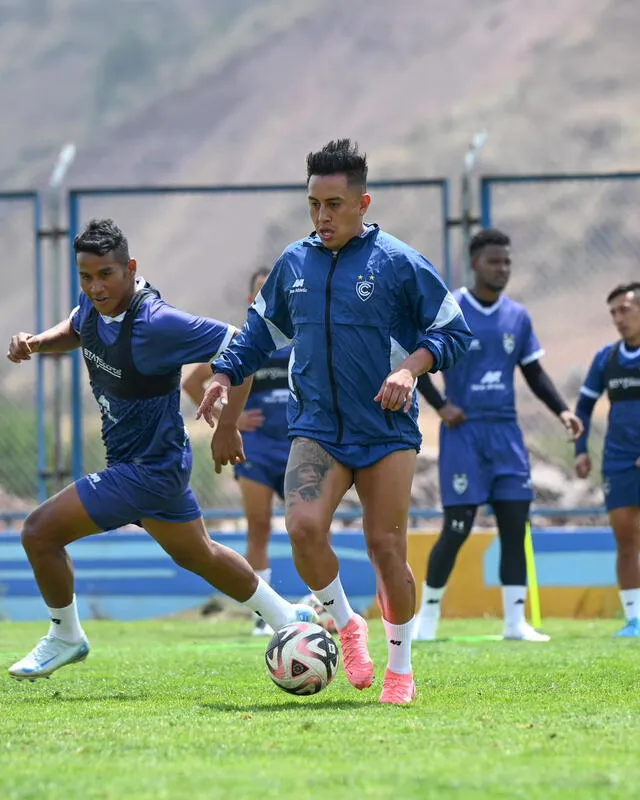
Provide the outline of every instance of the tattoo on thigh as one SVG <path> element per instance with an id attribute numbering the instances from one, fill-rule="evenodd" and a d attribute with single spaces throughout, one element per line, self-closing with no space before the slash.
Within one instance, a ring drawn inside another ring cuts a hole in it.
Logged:
<path id="1" fill-rule="evenodd" d="M 319 444 L 312 440 L 300 438 L 293 442 L 285 476 L 284 486 L 286 503 L 290 506 L 302 501 L 313 501 L 318 499 L 321 495 L 323 484 L 327 474 L 334 464 L 334 460 Z"/>

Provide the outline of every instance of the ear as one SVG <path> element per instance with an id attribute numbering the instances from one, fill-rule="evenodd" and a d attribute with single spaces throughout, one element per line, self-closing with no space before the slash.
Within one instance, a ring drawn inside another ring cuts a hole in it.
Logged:
<path id="1" fill-rule="evenodd" d="M 127 269 L 129 273 L 135 276 L 137 269 L 137 263 L 135 259 L 130 259 L 127 266 Z"/>
<path id="2" fill-rule="evenodd" d="M 364 193 L 361 195 L 359 208 L 361 216 L 364 217 L 368 210 L 372 200 L 371 195 L 367 193 Z"/>

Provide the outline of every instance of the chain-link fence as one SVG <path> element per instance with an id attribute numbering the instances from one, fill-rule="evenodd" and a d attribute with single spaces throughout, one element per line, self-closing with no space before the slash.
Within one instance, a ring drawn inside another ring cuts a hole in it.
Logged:
<path id="1" fill-rule="evenodd" d="M 616 284 L 637 279 L 640 272 L 640 233 L 631 210 L 640 205 L 640 173 L 605 175 L 498 176 L 482 178 L 481 189 L 483 225 L 498 227 L 512 238 L 513 273 L 508 289 L 509 295 L 523 303 L 532 315 L 535 329 L 545 350 L 544 365 L 572 407 L 590 363 L 597 350 L 618 337 L 609 320 L 605 297 Z M 519 412 L 531 450 L 556 461 L 573 463 L 573 451 L 558 423 L 522 384 L 519 393 Z M 608 404 L 604 402 L 596 407 L 591 436 L 591 453 L 599 459 Z"/>
<path id="2" fill-rule="evenodd" d="M 607 175 L 511 176 L 487 177 L 481 180 L 482 221 L 504 229 L 513 239 L 514 268 L 509 294 L 527 305 L 546 353 L 544 364 L 571 404 L 595 351 L 614 338 L 604 299 L 614 284 L 635 278 L 640 254 L 640 234 L 632 225 L 629 211 L 640 198 L 640 174 Z M 304 186 L 126 188 L 79 190 L 70 193 L 70 237 L 92 216 L 111 216 L 126 230 L 141 273 L 158 286 L 168 301 L 187 310 L 241 324 L 245 316 L 249 274 L 259 265 L 272 263 L 288 243 L 310 231 Z M 0 419 L 0 511 L 7 516 L 31 507 L 55 488 L 46 475 L 51 471 L 51 394 L 54 359 L 45 357 L 16 367 L 5 360 L 0 367 L 2 415 Z M 50 292 L 54 278 L 49 265 L 47 232 L 42 230 L 40 202 L 35 192 L 0 194 L 0 244 L 9 259 L 4 274 L 5 332 L 38 329 L 53 324 Z M 449 195 L 446 180 L 372 183 L 372 220 L 425 253 L 454 285 L 458 283 L 447 234 Z M 62 365 L 63 455 L 71 475 L 101 468 L 104 462 L 98 421 L 79 353 L 71 363 L 67 358 Z M 182 407 L 191 432 L 195 454 L 193 483 L 205 509 L 240 508 L 236 485 L 228 474 L 217 480 L 211 470 L 208 428 L 193 419 L 194 408 L 185 396 Z M 549 461 L 571 463 L 572 449 L 558 423 L 523 386 L 518 387 L 521 418 L 531 449 Z M 70 267 L 58 288 L 69 307 L 77 295 L 77 272 L 70 252 Z M 598 456 L 606 414 L 606 402 L 595 410 L 591 452 Z M 438 424 L 434 414 L 424 413 L 425 444 L 434 443 Z"/>
<path id="3" fill-rule="evenodd" d="M 18 366 L 3 358 L 0 362 L 0 453 L 0 510 L 5 520 L 10 520 L 12 514 L 20 514 L 33 505 L 34 498 L 44 496 L 44 488 L 38 474 L 44 472 L 40 442 L 44 435 L 44 405 L 41 389 L 45 366 L 36 359 Z M 40 204 L 37 194 L 33 192 L 0 193 L 0 246 L 3 256 L 3 324 L 6 338 L 5 353 L 10 334 L 20 331 L 34 331 L 41 325 L 43 305 L 42 278 L 42 265 L 38 235 L 40 227 Z M 34 395 L 34 385 L 39 388 Z"/>
<path id="4" fill-rule="evenodd" d="M 92 217 L 112 217 L 125 231 L 140 274 L 157 286 L 167 301 L 186 310 L 241 325 L 245 318 L 249 276 L 260 265 L 272 265 L 287 244 L 311 231 L 304 185 L 241 186 L 237 187 L 142 187 L 80 190 L 70 192 L 70 239 Z M 373 200 L 370 219 L 424 253 L 449 279 L 450 269 L 446 221 L 448 214 L 448 185 L 444 180 L 407 180 L 370 183 Z M 219 478 L 213 472 L 209 448 L 210 432 L 205 423 L 193 420 L 195 409 L 185 395 L 182 405 L 194 448 L 192 484 L 204 509 L 241 509 L 237 488 L 229 473 Z M 99 433 L 99 419 L 78 354 L 74 363 L 73 475 L 100 469 L 105 461 Z M 71 280 L 76 281 L 76 269 L 72 259 L 70 266 Z"/>

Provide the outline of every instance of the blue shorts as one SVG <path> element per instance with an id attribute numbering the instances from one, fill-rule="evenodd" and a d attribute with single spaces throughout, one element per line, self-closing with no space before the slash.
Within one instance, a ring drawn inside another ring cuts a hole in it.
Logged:
<path id="1" fill-rule="evenodd" d="M 640 468 L 634 467 L 623 471 L 603 476 L 603 487 L 605 499 L 605 504 L 607 511 L 624 507 L 640 507 Z"/>
<path id="2" fill-rule="evenodd" d="M 342 465 L 353 471 L 364 469 L 374 465 L 393 452 L 403 450 L 415 450 L 419 453 L 419 445 L 400 442 L 392 442 L 369 445 L 343 445 L 329 444 L 318 439 L 314 439 L 326 452 Z"/>
<path id="3" fill-rule="evenodd" d="M 264 485 L 271 489 L 284 499 L 284 480 L 290 448 L 289 439 L 279 440 L 250 433 L 243 436 L 243 441 L 246 461 L 234 466 L 234 472 L 236 479 L 245 478 Z"/>
<path id="4" fill-rule="evenodd" d="M 125 525 L 139 522 L 144 517 L 179 523 L 187 522 L 199 518 L 202 512 L 195 496 L 188 483 L 190 468 L 177 470 L 156 468 L 128 463 L 118 463 L 100 472 L 87 475 L 75 483 L 80 498 L 88 514 L 97 526 L 103 530 L 112 530 Z"/>
<path id="5" fill-rule="evenodd" d="M 439 470 L 441 498 L 443 507 L 459 505 L 481 505 L 488 502 L 506 500 L 531 501 L 534 496 L 532 487 L 528 454 L 520 428 L 515 421 L 495 422 L 468 421 L 451 430 L 442 424 L 440 432 Z"/>

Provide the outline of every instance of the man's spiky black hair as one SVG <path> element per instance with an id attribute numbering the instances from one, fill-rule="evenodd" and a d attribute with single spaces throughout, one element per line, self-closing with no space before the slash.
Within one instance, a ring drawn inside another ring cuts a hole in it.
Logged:
<path id="1" fill-rule="evenodd" d="M 84 230 L 74 238 L 74 253 L 89 253 L 101 256 L 113 252 L 117 262 L 124 266 L 128 265 L 130 259 L 127 239 L 120 228 L 116 225 L 112 219 L 91 219 Z"/>
<path id="2" fill-rule="evenodd" d="M 330 141 L 320 150 L 316 152 L 310 152 L 307 157 L 307 184 L 312 175 L 331 175 L 339 173 L 346 174 L 349 186 L 359 188 L 362 192 L 366 191 L 368 169 L 366 155 L 359 152 L 358 144 L 347 138 Z"/>

